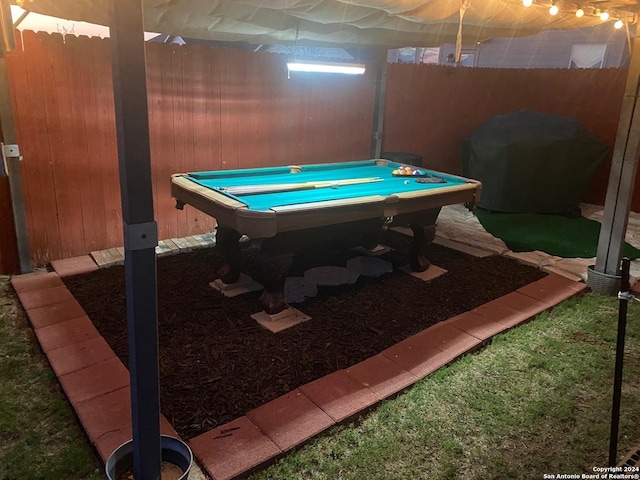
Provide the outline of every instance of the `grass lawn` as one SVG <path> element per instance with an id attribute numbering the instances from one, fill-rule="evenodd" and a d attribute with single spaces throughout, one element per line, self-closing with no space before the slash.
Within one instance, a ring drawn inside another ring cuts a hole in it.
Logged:
<path id="1" fill-rule="evenodd" d="M 102 467 L 75 418 L 74 414 L 32 332 L 17 299 L 13 293 L 7 277 L 0 277 L 0 480 L 13 480 L 104 479 Z"/>
<path id="2" fill-rule="evenodd" d="M 395 399 L 385 402 L 356 422 L 334 428 L 269 468 L 253 475 L 251 479 L 540 479 L 546 474 L 570 474 L 593 473 L 593 467 L 605 466 L 607 461 L 618 300 L 587 293 L 566 302 L 530 322 L 494 338 L 488 346 L 431 375 Z M 100 464 L 82 432 L 30 330 L 6 277 L 0 280 L 0 479 L 104 479 Z M 632 302 L 629 308 L 620 430 L 619 458 L 640 442 L 640 304 Z"/>
<path id="3" fill-rule="evenodd" d="M 251 480 L 266 479 L 530 479 L 543 478 L 544 474 L 572 474 L 593 473 L 593 467 L 607 465 L 617 321 L 618 299 L 586 294 L 568 301 L 528 323 L 496 337 L 489 346 L 424 379 L 403 395 L 384 403 L 355 424 L 337 427 L 269 468 L 254 475 Z M 620 430 L 619 457 L 624 457 L 629 450 L 640 442 L 640 316 L 640 304 L 630 303 L 629 308 Z"/>

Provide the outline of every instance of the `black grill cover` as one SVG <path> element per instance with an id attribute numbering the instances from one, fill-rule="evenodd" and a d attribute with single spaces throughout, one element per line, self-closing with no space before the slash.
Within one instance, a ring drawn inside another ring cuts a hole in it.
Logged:
<path id="1" fill-rule="evenodd" d="M 588 131 L 574 118 L 546 114 L 527 110 L 495 116 L 463 139 L 461 153 L 463 176 L 482 181 L 482 194 L 477 206 L 488 210 L 501 212 L 571 214 L 579 210 L 579 204 L 609 152 L 609 147 Z"/>

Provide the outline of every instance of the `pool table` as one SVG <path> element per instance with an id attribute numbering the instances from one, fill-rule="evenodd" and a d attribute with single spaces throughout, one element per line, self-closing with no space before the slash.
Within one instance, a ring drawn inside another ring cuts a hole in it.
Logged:
<path id="1" fill-rule="evenodd" d="M 261 282 L 264 286 L 260 301 L 266 313 L 275 314 L 285 308 L 284 283 L 295 252 L 306 242 L 344 238 L 369 249 L 376 247 L 383 230 L 391 226 L 410 226 L 414 234 L 409 253 L 411 269 L 424 272 L 430 265 L 423 252 L 435 237 L 435 223 L 441 207 L 448 204 L 463 203 L 471 209 L 480 198 L 481 182 L 440 172 L 408 166 L 382 159 L 349 162 L 174 174 L 171 178 L 171 194 L 176 200 L 176 208 L 182 209 L 187 203 L 217 220 L 216 242 L 225 259 L 225 264 L 217 274 L 227 285 L 236 282 L 240 275 L 240 237 L 245 235 L 260 245 Z M 410 175 L 400 175 L 401 170 L 417 170 Z"/>

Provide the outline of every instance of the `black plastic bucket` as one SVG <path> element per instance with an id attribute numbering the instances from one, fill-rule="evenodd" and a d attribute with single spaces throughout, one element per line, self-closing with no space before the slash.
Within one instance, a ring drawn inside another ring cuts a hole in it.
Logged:
<path id="1" fill-rule="evenodd" d="M 161 460 L 174 464 L 184 472 L 177 480 L 186 480 L 189 474 L 193 461 L 193 454 L 187 444 L 181 440 L 177 438 L 165 435 L 161 435 Z M 108 480 L 118 480 L 122 475 L 133 467 L 133 440 L 129 440 L 115 449 L 113 453 L 109 456 L 105 465 L 105 470 Z"/>

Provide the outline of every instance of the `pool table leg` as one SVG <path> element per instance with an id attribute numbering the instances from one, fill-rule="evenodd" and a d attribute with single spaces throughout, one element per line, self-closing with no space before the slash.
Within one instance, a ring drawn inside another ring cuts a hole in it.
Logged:
<path id="1" fill-rule="evenodd" d="M 259 300 L 266 313 L 272 315 L 277 313 L 286 308 L 286 301 L 284 291 L 284 286 L 288 272 L 294 257 L 293 253 L 276 254 L 272 254 L 263 249 L 260 254 L 261 281 L 264 285 L 264 289 Z"/>
<path id="2" fill-rule="evenodd" d="M 238 281 L 241 271 L 241 252 L 239 242 L 241 234 L 232 228 L 218 225 L 216 233 L 216 245 L 220 250 L 226 263 L 217 272 L 218 277 L 226 284 L 232 284 Z"/>
<path id="3" fill-rule="evenodd" d="M 360 238 L 360 246 L 368 250 L 373 250 L 379 245 L 382 238 L 383 234 L 387 229 L 387 224 L 384 220 L 380 220 L 373 224 L 373 226 L 369 225 L 362 234 Z"/>
<path id="4" fill-rule="evenodd" d="M 413 232 L 413 238 L 409 248 L 410 266 L 413 271 L 420 272 L 426 271 L 431 264 L 425 255 L 427 247 L 432 243 L 435 237 L 436 227 L 432 225 L 423 226 L 413 223 L 409 225 Z"/>

